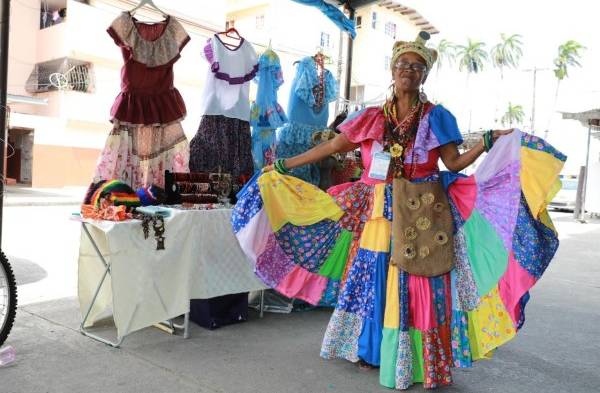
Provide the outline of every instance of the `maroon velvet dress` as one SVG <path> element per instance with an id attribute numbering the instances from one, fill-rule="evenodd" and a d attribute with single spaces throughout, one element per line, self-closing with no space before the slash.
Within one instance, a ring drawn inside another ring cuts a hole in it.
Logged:
<path id="1" fill-rule="evenodd" d="M 121 49 L 124 61 L 121 73 L 121 91 L 114 102 L 111 112 L 112 129 L 97 164 L 94 180 L 109 179 L 120 179 L 134 188 L 155 184 L 164 187 L 164 171 L 188 172 L 189 152 L 188 142 L 181 126 L 181 121 L 186 115 L 185 104 L 180 94 L 173 84 L 173 65 L 180 57 L 180 52 L 190 38 L 176 18 L 168 17 L 164 22 L 150 24 L 139 22 L 126 11 L 116 18 L 108 29 L 109 34 Z"/>

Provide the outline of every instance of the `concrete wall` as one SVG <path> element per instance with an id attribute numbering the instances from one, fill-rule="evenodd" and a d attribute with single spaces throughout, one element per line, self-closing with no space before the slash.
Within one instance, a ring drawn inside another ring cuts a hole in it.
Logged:
<path id="1" fill-rule="evenodd" d="M 36 33 L 39 28 L 40 12 L 40 0 L 20 0 L 11 2 L 10 16 L 11 20 L 10 28 L 9 51 L 8 93 L 16 95 L 28 95 L 25 89 L 26 82 L 37 60 L 37 37 Z M 26 113 L 34 113 L 35 107 L 22 104 L 14 107 Z"/>

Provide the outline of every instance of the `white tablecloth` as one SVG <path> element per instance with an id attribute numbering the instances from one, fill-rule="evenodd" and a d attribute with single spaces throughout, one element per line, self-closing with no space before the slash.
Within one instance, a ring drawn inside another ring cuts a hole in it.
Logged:
<path id="1" fill-rule="evenodd" d="M 183 211 L 173 210 L 173 214 L 165 220 L 165 250 L 157 251 L 152 228 L 148 239 L 144 239 L 141 222 L 136 220 L 122 222 L 86 221 L 89 230 L 106 261 L 111 267 L 111 273 L 107 278 L 91 311 L 87 326 L 112 314 L 119 338 L 123 337 L 129 333 L 189 312 L 189 299 L 206 298 L 267 288 L 254 274 L 250 263 L 240 248 L 231 228 L 230 221 L 231 209 L 201 211 Z M 78 293 L 82 316 L 87 309 L 104 271 L 103 266 L 82 228 L 79 258 Z"/>

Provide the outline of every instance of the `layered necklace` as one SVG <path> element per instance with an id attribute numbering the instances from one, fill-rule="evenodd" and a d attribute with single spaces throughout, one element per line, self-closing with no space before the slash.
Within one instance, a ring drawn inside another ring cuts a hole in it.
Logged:
<path id="1" fill-rule="evenodd" d="M 318 83 L 313 88 L 313 94 L 315 97 L 315 102 L 314 107 L 318 112 L 324 103 L 325 83 L 324 79 L 325 77 L 324 62 L 324 58 L 322 54 L 317 54 L 314 59 L 316 66 L 317 73 L 318 79 Z"/>
<path id="2" fill-rule="evenodd" d="M 386 120 L 385 124 L 384 145 L 384 151 L 390 152 L 391 158 L 391 173 L 394 178 L 405 177 L 412 178 L 416 167 L 414 163 L 414 147 L 412 150 L 413 154 L 411 173 L 408 177 L 404 172 L 404 161 L 407 148 L 416 135 L 420 120 L 422 117 L 425 106 L 426 105 L 418 101 L 411 107 L 407 115 L 401 121 L 398 117 L 396 96 L 385 102 L 383 109 Z"/>

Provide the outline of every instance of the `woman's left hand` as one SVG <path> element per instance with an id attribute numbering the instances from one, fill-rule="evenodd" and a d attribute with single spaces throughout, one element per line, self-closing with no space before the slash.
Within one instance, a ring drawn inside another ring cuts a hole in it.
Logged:
<path id="1" fill-rule="evenodd" d="M 494 142 L 501 136 L 510 134 L 511 133 L 514 131 L 514 128 L 510 128 L 512 129 L 498 130 L 493 130 L 492 138 Z"/>

